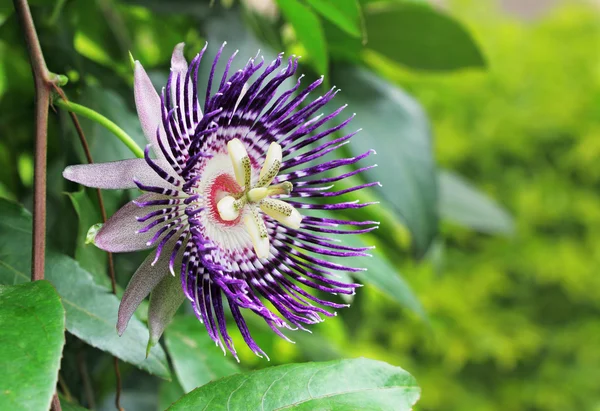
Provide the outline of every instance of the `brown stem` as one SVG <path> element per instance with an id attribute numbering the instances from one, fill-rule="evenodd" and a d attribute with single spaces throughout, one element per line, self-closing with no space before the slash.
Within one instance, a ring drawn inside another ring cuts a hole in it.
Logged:
<path id="1" fill-rule="evenodd" d="M 27 0 L 12 0 L 22 28 L 28 51 L 33 75 L 36 95 L 35 104 L 35 144 L 33 214 L 32 256 L 31 281 L 44 280 L 46 219 L 46 177 L 47 155 L 47 135 L 48 113 L 50 101 L 50 87 L 52 83 L 42 51 Z M 61 405 L 56 392 L 51 403 L 51 410 L 56 411 L 61 411 Z"/>
<path id="2" fill-rule="evenodd" d="M 120 411 L 123 411 L 123 408 L 120 406 L 121 388 L 122 385 L 120 372 L 119 369 L 119 365 L 117 357 L 113 357 L 113 361 L 115 372 L 117 390 L 116 388 L 115 404 L 116 408 Z"/>
<path id="3" fill-rule="evenodd" d="M 50 101 L 50 91 L 49 87 L 52 83 L 40 45 L 28 4 L 26 0 L 14 0 L 15 9 L 21 24 L 29 55 L 33 74 L 36 94 L 35 107 L 35 151 L 34 174 L 33 219 L 32 254 L 32 268 L 31 277 L 32 281 L 39 280 L 44 278 L 46 216 L 46 181 L 48 109 Z"/>
<path id="4" fill-rule="evenodd" d="M 51 406 L 51 411 L 62 411 L 60 401 L 57 393 L 55 393 L 52 399 Z"/>
<path id="5" fill-rule="evenodd" d="M 89 409 L 95 409 L 95 404 L 94 393 L 92 387 L 91 381 L 87 367 L 86 363 L 83 348 L 77 353 L 77 362 L 80 375 L 82 380 L 83 390 L 87 401 L 87 405 Z"/>
<path id="6" fill-rule="evenodd" d="M 47 138 L 48 112 L 51 99 L 51 87 L 55 88 L 63 98 L 66 98 L 56 83 L 56 76 L 52 76 L 47 67 L 40 44 L 27 0 L 13 0 L 14 6 L 20 21 L 27 46 L 33 74 L 36 94 L 35 107 L 35 144 L 33 214 L 32 256 L 32 268 L 31 277 L 32 281 L 44 279 L 46 220 L 46 194 Z M 78 131 L 89 162 L 93 163 L 87 142 L 75 114 L 71 113 L 71 117 Z M 121 379 L 118 364 L 118 360 L 114 357 L 115 370 L 117 381 L 116 407 L 121 410 L 119 403 L 120 399 Z M 116 286 L 112 256 L 109 252 L 109 271 L 113 293 L 116 293 Z M 56 393 L 52 400 L 51 407 L 53 411 L 61 411 L 61 405 Z M 103 221 L 106 221 L 106 214 L 100 190 L 97 191 Z"/>
<path id="7" fill-rule="evenodd" d="M 62 391 L 64 396 L 67 401 L 71 402 L 75 401 L 61 373 L 59 371 L 58 380 L 58 384 Z"/>

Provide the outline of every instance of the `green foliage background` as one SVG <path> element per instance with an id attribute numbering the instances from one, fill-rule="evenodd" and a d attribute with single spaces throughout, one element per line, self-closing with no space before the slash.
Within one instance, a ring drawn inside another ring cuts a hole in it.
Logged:
<path id="1" fill-rule="evenodd" d="M 445 49 L 444 44 L 422 44 L 398 28 L 398 46 L 363 50 L 353 25 L 339 31 L 327 11 L 320 11 L 324 30 L 303 38 L 299 31 L 306 21 L 285 13 L 281 21 L 250 13 L 233 25 L 203 1 L 175 0 L 167 8 L 161 0 L 111 1 L 68 1 L 55 17 L 55 1 L 31 1 L 49 68 L 69 75 L 68 96 L 102 113 L 123 127 L 141 145 L 144 141 L 133 108 L 128 50 L 144 64 L 157 84 L 165 83 L 172 46 L 184 40 L 191 54 L 200 49 L 211 33 L 240 38 L 252 56 L 260 44 L 243 34 L 243 27 L 251 27 L 261 41 L 274 49 L 308 55 L 302 70 L 312 76 L 328 71 L 334 81 L 345 66 L 361 61 L 385 79 L 413 95 L 430 118 L 436 163 L 443 169 L 462 176 L 508 211 L 515 223 L 490 199 L 492 212 L 483 221 L 494 220 L 499 228 L 465 227 L 452 221 L 441 197 L 439 233 L 422 260 L 415 259 L 414 242 L 428 242 L 413 230 L 414 219 L 402 220 L 393 201 L 365 211 L 383 223 L 379 231 L 362 239 L 379 247 L 369 273 L 376 277 L 354 297 L 352 308 L 314 328 L 314 335 L 294 333 L 295 346 L 276 338 L 265 326 L 248 318 L 257 341 L 272 356 L 269 364 L 244 349 L 240 336 L 234 333 L 243 371 L 292 362 L 318 361 L 363 356 L 401 366 L 415 376 L 423 392 L 417 410 L 600 410 L 600 165 L 600 64 L 599 60 L 600 16 L 598 6 L 586 1 L 564 1 L 531 21 L 510 15 L 494 0 L 448 0 L 448 13 L 468 29 L 482 53 L 468 47 L 460 51 L 469 64 L 428 56 Z M 0 0 L 0 196 L 31 206 L 33 83 L 25 52 L 9 2 Z M 80 243 L 87 228 L 100 220 L 93 190 L 64 195 L 78 188 L 65 182 L 60 174 L 65 165 L 85 161 L 66 114 L 51 115 L 49 135 L 49 235 L 52 248 L 75 258 L 99 286 L 108 286 L 104 255 Z M 124 379 L 123 405 L 127 410 L 165 408 L 191 388 L 239 370 L 208 343 L 203 328 L 182 311 L 164 335 L 175 378 L 170 383 L 151 376 L 126 363 L 120 363 Z M 91 386 L 99 409 L 112 409 L 114 378 L 111 356 L 68 334 L 60 372 L 73 400 L 91 407 L 83 387 Z M 131 154 L 98 124 L 81 120 L 97 162 L 129 158 Z M 115 256 L 121 289 L 144 257 L 144 253 Z M 134 193 L 104 193 L 109 215 Z M 413 218 L 423 218 L 432 237 L 438 221 L 417 208 Z M 387 26 L 366 22 L 373 39 L 385 39 Z M 367 199 L 392 198 L 394 186 L 364 194 Z M 360 1 L 366 10 L 378 2 Z M 144 307 L 136 313 L 145 322 Z M 341 25 L 357 18 L 349 14 Z M 423 206 L 438 207 L 433 199 Z M 454 40 L 467 36 L 459 31 Z"/>
<path id="2" fill-rule="evenodd" d="M 424 391 L 421 409 L 486 410 L 595 410 L 600 408 L 600 275 L 600 167 L 600 71 L 598 48 L 600 25 L 597 6 L 565 3 L 532 22 L 505 14 L 489 2 L 453 1 L 451 11 L 471 29 L 488 58 L 489 66 L 486 72 L 466 72 L 443 76 L 387 71 L 389 76 L 412 92 L 427 109 L 435 130 L 436 155 L 441 164 L 471 179 L 506 206 L 516 220 L 515 238 L 490 238 L 447 223 L 442 226 L 441 257 L 433 265 L 404 268 L 431 319 L 431 330 L 410 319 L 378 314 L 380 308 L 370 307 L 372 319 L 360 333 L 362 343 L 376 343 L 384 353 L 380 357 L 393 362 L 395 358 L 415 374 Z M 376 295 L 367 305 L 378 305 Z"/>

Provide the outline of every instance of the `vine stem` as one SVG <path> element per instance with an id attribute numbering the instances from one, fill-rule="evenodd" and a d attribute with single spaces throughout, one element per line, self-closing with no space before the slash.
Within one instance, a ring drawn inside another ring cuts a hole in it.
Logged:
<path id="1" fill-rule="evenodd" d="M 27 0 L 13 0 L 14 7 L 22 28 L 29 55 L 34 81 L 35 93 L 35 132 L 33 209 L 32 261 L 31 281 L 44 280 L 44 275 L 46 235 L 46 190 L 47 168 L 47 132 L 49 108 L 51 101 L 51 91 L 53 87 L 64 96 L 59 86 L 60 78 L 48 70 Z M 115 368 L 117 376 L 117 388 L 116 407 L 120 409 L 119 403 L 120 397 L 120 374 L 118 370 L 118 362 L 115 357 Z M 56 392 L 51 400 L 51 410 L 56 411 L 62 411 L 61 405 Z M 114 268 L 110 257 L 109 264 L 111 271 L 111 279 L 113 283 L 113 292 L 117 291 L 114 282 Z M 74 124 L 79 125 L 76 118 L 73 114 Z M 100 196 L 101 209 L 104 209 Z M 105 210 L 102 217 L 106 217 Z M 125 137 L 130 137 L 124 132 Z M 118 126 L 114 125 L 119 130 Z"/>
<path id="2" fill-rule="evenodd" d="M 101 125 L 111 132 L 120 140 L 125 144 L 136 157 L 140 158 L 144 158 L 144 152 L 128 134 L 116 124 L 101 114 L 87 107 L 65 100 L 56 100 L 53 104 L 68 111 L 74 113 L 81 115 Z"/>
<path id="3" fill-rule="evenodd" d="M 32 281 L 44 279 L 45 247 L 46 215 L 46 174 L 47 152 L 47 128 L 50 93 L 51 75 L 47 68 L 35 28 L 27 0 L 13 0 L 15 9 L 21 24 L 28 50 L 33 74 L 36 95 L 35 104 L 35 136 L 33 214 L 32 257 L 32 268 L 31 277 Z"/>
<path id="4" fill-rule="evenodd" d="M 32 262 L 31 281 L 44 280 L 45 248 L 46 220 L 46 176 L 47 154 L 47 128 L 52 79 L 44 58 L 28 4 L 26 0 L 13 0 L 16 13 L 20 21 L 27 47 L 33 74 L 35 91 L 35 129 L 34 170 L 33 217 L 32 250 Z M 61 405 L 56 392 L 51 401 L 51 410 L 56 411 L 62 411 Z"/>

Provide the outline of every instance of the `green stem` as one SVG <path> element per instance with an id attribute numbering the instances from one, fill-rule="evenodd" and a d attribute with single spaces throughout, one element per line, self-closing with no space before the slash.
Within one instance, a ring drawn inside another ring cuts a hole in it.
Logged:
<path id="1" fill-rule="evenodd" d="M 66 102 L 60 99 L 55 99 L 54 105 L 87 118 L 101 125 L 111 132 L 129 148 L 136 157 L 140 158 L 144 158 L 144 152 L 128 134 L 116 124 L 96 111 L 81 105 L 71 102 Z"/>
<path id="2" fill-rule="evenodd" d="M 53 26 L 55 25 L 66 2 L 66 0 L 58 0 L 55 4 L 51 15 L 48 20 L 48 25 Z"/>

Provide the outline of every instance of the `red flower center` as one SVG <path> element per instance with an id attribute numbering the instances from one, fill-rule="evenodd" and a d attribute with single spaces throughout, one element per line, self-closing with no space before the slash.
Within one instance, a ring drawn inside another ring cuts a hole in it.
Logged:
<path id="1" fill-rule="evenodd" d="M 233 226 L 239 224 L 241 217 L 241 213 L 235 220 L 229 221 L 224 220 L 221 218 L 217 208 L 217 203 L 224 197 L 228 195 L 236 197 L 242 193 L 242 187 L 237 182 L 233 176 L 224 173 L 218 175 L 212 182 L 209 191 L 209 201 L 210 213 L 213 218 L 221 224 L 227 226 Z"/>

